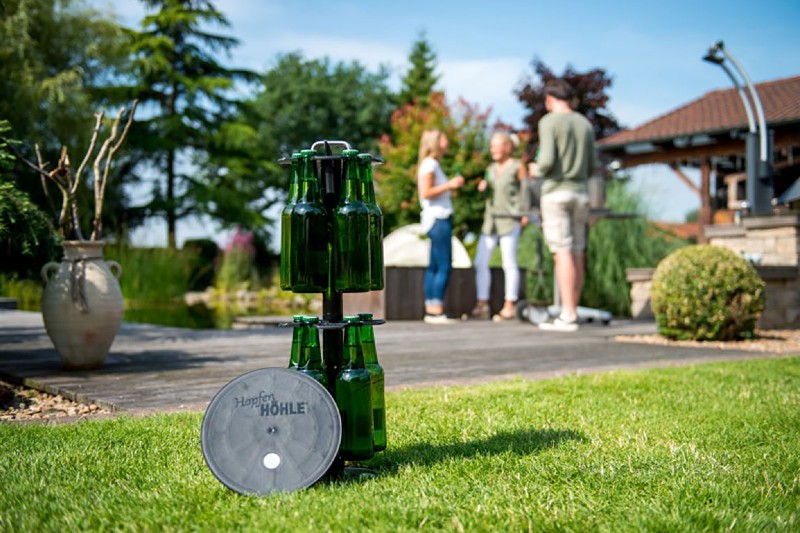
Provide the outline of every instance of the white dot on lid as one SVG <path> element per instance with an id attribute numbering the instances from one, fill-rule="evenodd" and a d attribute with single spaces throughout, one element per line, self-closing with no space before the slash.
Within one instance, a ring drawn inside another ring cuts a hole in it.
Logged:
<path id="1" fill-rule="evenodd" d="M 274 453 L 269 453 L 263 457 L 263 465 L 268 469 L 272 470 L 276 468 L 280 465 L 281 460 L 280 456 Z"/>

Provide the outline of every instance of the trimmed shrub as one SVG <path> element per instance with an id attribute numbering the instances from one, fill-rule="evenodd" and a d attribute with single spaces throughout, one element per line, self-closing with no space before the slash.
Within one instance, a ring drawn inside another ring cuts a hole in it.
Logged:
<path id="1" fill-rule="evenodd" d="M 755 270 L 749 263 L 729 249 L 707 245 L 693 245 L 675 251 L 659 263 L 653 277 L 652 296 L 652 308 L 656 316 L 660 334 L 671 339 L 710 341 L 717 340 L 732 340 L 752 337 L 758 319 L 765 306 L 764 283 Z"/>

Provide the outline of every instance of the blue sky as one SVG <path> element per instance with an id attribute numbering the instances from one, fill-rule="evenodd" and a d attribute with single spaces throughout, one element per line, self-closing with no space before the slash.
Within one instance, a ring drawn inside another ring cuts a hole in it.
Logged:
<path id="1" fill-rule="evenodd" d="M 579 71 L 602 67 L 613 79 L 609 107 L 621 125 L 634 127 L 714 90 L 731 86 L 723 70 L 700 60 L 712 43 L 721 39 L 755 82 L 800 74 L 800 0 L 705 0 L 661 2 L 610 0 L 604 2 L 497 0 L 491 2 L 416 0 L 400 2 L 361 1 L 218 0 L 216 4 L 232 23 L 226 32 L 242 42 L 225 61 L 230 65 L 265 71 L 274 64 L 277 54 L 300 50 L 307 58 L 327 56 L 334 60 L 356 60 L 373 69 L 384 63 L 392 70 L 394 87 L 398 87 L 412 43 L 423 30 L 437 55 L 440 86 L 452 101 L 460 96 L 485 108 L 492 106 L 493 116 L 520 127 L 524 111 L 512 91 L 521 78 L 530 73 L 530 59 L 537 57 L 559 74 L 568 63 Z M 699 201 L 670 171 L 657 167 L 641 167 L 635 171 L 635 184 L 646 192 L 654 218 L 677 221 Z M 138 1 L 91 0 L 92 5 L 113 9 L 125 25 L 137 26 L 145 10 Z M 198 231 L 196 222 L 193 228 L 186 227 L 179 241 Z"/>

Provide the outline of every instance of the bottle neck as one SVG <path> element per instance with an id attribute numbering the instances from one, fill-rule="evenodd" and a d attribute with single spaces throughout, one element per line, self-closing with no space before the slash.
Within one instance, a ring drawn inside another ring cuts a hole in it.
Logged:
<path id="1" fill-rule="evenodd" d="M 319 196 L 318 193 L 318 185 L 315 177 L 304 176 L 300 182 L 299 188 L 297 196 L 297 201 L 300 202 L 309 203 L 316 202 Z"/>
<path id="2" fill-rule="evenodd" d="M 305 337 L 305 332 L 306 326 L 302 325 L 294 326 L 290 358 L 290 365 L 293 367 L 299 367 L 301 363 L 302 354 Z"/>
<path id="3" fill-rule="evenodd" d="M 313 325 L 309 325 L 306 336 L 305 346 L 307 350 L 307 359 L 306 363 L 309 365 L 315 365 L 321 362 L 321 353 L 319 343 L 318 331 Z"/>
<path id="4" fill-rule="evenodd" d="M 300 174 L 302 162 L 298 160 L 292 160 L 291 165 L 291 171 L 289 189 L 287 203 L 291 204 L 296 202 L 298 198 L 298 193 L 300 178 Z"/>
<path id="5" fill-rule="evenodd" d="M 303 161 L 302 170 L 302 174 L 299 180 L 297 198 L 299 202 L 315 202 L 318 198 L 318 184 L 317 179 L 313 172 L 313 160 L 307 156 Z"/>
<path id="6" fill-rule="evenodd" d="M 365 203 L 372 204 L 376 202 L 374 188 L 372 173 L 372 166 L 371 161 L 360 160 L 359 162 L 360 172 L 360 188 L 362 197 Z"/>
<path id="7" fill-rule="evenodd" d="M 373 364 L 378 364 L 378 361 L 373 328 L 372 325 L 364 324 L 359 327 L 360 331 L 359 332 L 364 361 L 366 365 Z"/>
<path id="8" fill-rule="evenodd" d="M 350 325 L 346 328 L 345 337 L 345 350 L 349 357 L 349 366 L 352 368 L 365 368 L 364 355 L 360 345 L 358 331 L 359 326 L 355 325 Z"/>
<path id="9" fill-rule="evenodd" d="M 358 175 L 358 168 L 357 159 L 351 157 L 345 160 L 345 170 L 342 194 L 342 200 L 345 202 L 352 202 L 360 200 L 359 188 L 360 182 Z"/>

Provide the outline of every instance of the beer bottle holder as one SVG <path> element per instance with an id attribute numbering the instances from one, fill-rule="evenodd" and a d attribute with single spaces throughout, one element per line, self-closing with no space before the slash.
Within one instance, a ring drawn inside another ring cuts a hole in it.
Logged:
<path id="1" fill-rule="evenodd" d="M 344 322 L 342 292 L 362 292 L 335 290 L 332 267 L 326 288 L 320 291 L 323 297 L 322 320 L 315 322 L 292 321 L 278 324 L 285 327 L 314 326 L 321 334 L 322 368 L 329 385 L 325 388 L 319 381 L 300 372 L 283 368 L 266 368 L 249 372 L 232 380 L 217 393 L 206 409 L 201 428 L 201 446 L 205 461 L 216 478 L 230 489 L 243 494 L 267 495 L 277 491 L 292 491 L 308 487 L 324 476 L 335 477 L 350 475 L 358 477 L 371 474 L 369 470 L 352 466 L 346 468 L 342 444 L 345 428 L 336 399 L 336 379 L 343 366 L 345 328 L 366 325 L 375 326 L 386 322 L 380 319 Z M 340 200 L 343 188 L 344 156 L 332 154 L 331 145 L 340 145 L 346 150 L 352 149 L 346 141 L 319 141 L 312 144 L 311 151 L 324 146 L 324 154 L 309 155 L 324 207 L 327 228 L 333 228 L 333 213 Z M 383 447 L 374 447 L 372 454 L 385 449 L 385 419 L 382 419 Z M 326 230 L 328 245 L 332 248 L 335 230 Z M 372 156 L 371 163 L 383 163 L 380 158 Z M 291 164 L 291 158 L 283 158 L 278 163 Z M 382 269 L 382 255 L 379 262 L 370 264 L 370 270 L 378 263 Z"/>
<path id="2" fill-rule="evenodd" d="M 328 379 L 328 391 L 336 401 L 335 381 L 344 364 L 342 357 L 344 341 L 343 334 L 348 325 L 344 320 L 342 293 L 363 291 L 336 290 L 334 286 L 334 275 L 332 266 L 327 289 L 321 292 L 323 299 L 323 311 L 321 320 L 313 324 L 305 324 L 301 322 L 286 322 L 278 325 L 284 327 L 314 326 L 321 334 L 321 344 L 324 369 Z M 333 221 L 333 214 L 340 202 L 344 190 L 345 156 L 333 153 L 332 146 L 339 146 L 341 151 L 353 149 L 347 141 L 322 140 L 313 143 L 310 149 L 317 153 L 310 157 L 314 174 L 317 180 L 324 207 L 327 215 L 327 224 L 330 229 L 328 236 L 331 248 L 336 237 Z M 340 454 L 329 470 L 329 475 L 336 476 L 346 473 L 344 462 Z M 380 325 L 386 323 L 383 319 L 362 320 L 357 325 Z M 287 157 L 277 161 L 284 166 L 292 163 L 292 159 Z M 371 160 L 374 165 L 384 163 L 380 157 L 372 156 Z"/>

